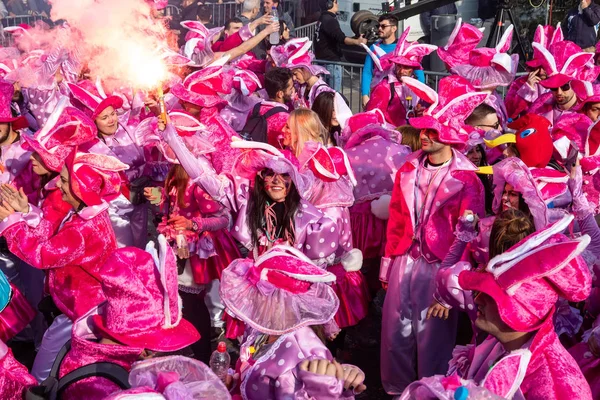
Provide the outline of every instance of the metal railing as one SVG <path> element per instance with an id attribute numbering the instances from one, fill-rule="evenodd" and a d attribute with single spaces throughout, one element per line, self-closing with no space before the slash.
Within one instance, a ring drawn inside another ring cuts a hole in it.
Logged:
<path id="1" fill-rule="evenodd" d="M 363 111 L 361 91 L 363 64 L 358 64 L 343 62 L 336 62 L 320 60 L 315 60 L 314 63 L 325 67 L 328 65 L 338 65 L 342 66 L 343 73 L 342 78 L 342 88 L 341 93 L 345 98 L 349 104 L 349 106 L 353 113 L 357 113 Z M 438 90 L 439 81 L 445 77 L 451 75 L 449 72 L 423 71 L 425 76 L 425 83 L 436 91 Z M 508 88 L 504 87 L 498 87 L 497 90 L 503 96 L 505 96 Z M 527 74 L 526 72 L 517 73 L 517 78 Z"/>
<path id="2" fill-rule="evenodd" d="M 294 31 L 294 36 L 297 38 L 301 38 L 306 37 L 312 40 L 316 31 L 317 22 L 297 27 Z"/>
<path id="3" fill-rule="evenodd" d="M 47 21 L 51 26 L 52 22 L 48 18 L 43 16 L 37 15 L 22 15 L 18 16 L 13 16 L 2 18 L 0 20 L 1 27 L 0 36 L 0 45 L 3 47 L 11 47 L 14 43 L 13 35 L 4 32 L 3 28 L 21 25 L 22 24 L 26 24 L 32 26 L 38 21 Z"/>
<path id="4" fill-rule="evenodd" d="M 179 7 L 170 4 L 166 6 L 165 11 L 165 16 L 177 16 L 181 13 L 181 9 Z"/>
<path id="5" fill-rule="evenodd" d="M 241 13 L 241 9 L 242 5 L 235 2 L 225 2 L 220 4 L 216 3 L 210 4 L 204 4 L 207 6 L 212 7 L 212 14 L 213 18 L 212 21 L 213 25 L 219 27 L 224 26 L 227 21 L 232 18 Z"/>

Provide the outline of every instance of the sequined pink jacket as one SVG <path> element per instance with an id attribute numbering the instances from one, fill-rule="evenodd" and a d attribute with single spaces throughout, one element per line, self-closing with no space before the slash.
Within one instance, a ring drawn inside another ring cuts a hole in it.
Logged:
<path id="1" fill-rule="evenodd" d="M 91 207 L 86 207 L 79 213 L 73 213 L 65 219 L 58 232 L 54 232 L 55 224 L 43 218 L 34 228 L 21 220 L 5 229 L 4 234 L 11 252 L 35 268 L 48 270 L 48 285 L 50 293 L 57 307 L 73 321 L 106 299 L 100 287 L 101 278 L 99 271 L 105 260 L 116 247 L 116 239 L 107 212 L 95 210 Z"/>

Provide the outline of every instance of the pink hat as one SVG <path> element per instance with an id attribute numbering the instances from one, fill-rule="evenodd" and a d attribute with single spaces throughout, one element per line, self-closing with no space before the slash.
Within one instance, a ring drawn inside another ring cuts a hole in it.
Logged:
<path id="1" fill-rule="evenodd" d="M 310 50 L 312 43 L 307 37 L 291 39 L 282 45 L 275 46 L 270 50 L 270 54 L 276 66 L 292 69 L 303 68 L 307 68 L 313 75 L 326 74 L 330 74 L 324 67 L 317 65 L 313 65 L 314 55 Z"/>
<path id="2" fill-rule="evenodd" d="M 236 69 L 235 74 L 233 80 L 233 87 L 242 93 L 243 95 L 248 96 L 256 91 L 262 87 L 260 80 L 256 74 L 250 70 Z"/>
<path id="3" fill-rule="evenodd" d="M 592 122 L 590 118 L 583 114 L 575 113 L 567 113 L 569 114 L 564 114 L 557 120 L 552 128 L 551 136 L 556 148 L 556 142 L 563 137 L 565 137 L 576 145 L 579 151 L 587 156 L 586 151 L 588 133 Z"/>
<path id="4" fill-rule="evenodd" d="M 64 164 L 67 157 L 71 154 L 75 147 L 92 140 L 97 137 L 97 130 L 95 124 L 81 111 L 73 107 L 67 107 L 68 100 L 64 97 L 59 100 L 59 102 L 56 107 L 42 128 L 33 135 L 25 133 L 22 136 L 29 147 L 41 157 L 42 161 L 47 168 L 53 171 L 60 172 Z"/>
<path id="5" fill-rule="evenodd" d="M 549 25 L 544 26 L 538 25 L 534 34 L 534 38 L 533 43 L 537 43 L 544 48 L 548 49 L 552 44 L 557 43 L 564 40 L 564 36 L 559 22 L 555 28 Z M 528 67 L 533 68 L 537 68 L 542 67 L 543 57 L 538 50 L 534 50 L 532 59 L 525 63 Z"/>
<path id="6" fill-rule="evenodd" d="M 408 42 L 407 38 L 410 31 L 410 26 L 408 26 L 398 40 L 393 52 L 385 55 L 380 58 L 380 61 L 383 69 L 387 69 L 392 64 L 390 63 L 411 67 L 417 69 L 422 69 L 421 63 L 423 58 L 436 50 L 438 46 L 427 44 L 421 44 L 417 42 Z"/>
<path id="7" fill-rule="evenodd" d="M 12 123 L 18 119 L 18 117 L 13 117 L 11 110 L 11 106 L 12 98 L 14 92 L 14 88 L 13 84 L 4 80 L 0 80 L 0 123 Z"/>
<path id="8" fill-rule="evenodd" d="M 76 147 L 67 158 L 65 164 L 68 169 L 70 177 L 70 188 L 73 194 L 83 202 L 87 206 L 95 206 L 103 204 L 103 197 L 115 195 L 119 193 L 122 181 L 120 177 L 119 172 L 130 168 L 114 157 L 110 156 L 95 154 L 78 152 Z"/>
<path id="9" fill-rule="evenodd" d="M 356 180 L 348 159 L 346 154 L 340 149 L 336 147 L 326 148 L 319 142 L 309 141 L 304 144 L 304 149 L 299 157 L 300 169 L 303 170 L 306 168 L 310 169 L 317 178 L 326 182 L 333 182 L 338 180 L 344 175 L 348 176 L 355 186 Z"/>
<path id="10" fill-rule="evenodd" d="M 346 125 L 343 130 L 341 138 L 345 141 L 344 148 L 348 149 L 359 145 L 371 137 L 380 136 L 386 140 L 400 142 L 401 138 L 400 134 L 393 126 L 386 123 L 383 115 L 379 109 L 355 114 L 348 119 Z"/>
<path id="11" fill-rule="evenodd" d="M 402 81 L 420 98 L 432 105 L 425 111 L 422 117 L 412 118 L 408 122 L 414 127 L 420 129 L 432 129 L 439 133 L 439 142 L 446 144 L 464 147 L 468 139 L 468 134 L 466 130 L 464 121 L 470 116 L 474 109 L 488 97 L 488 93 L 477 92 L 466 79 L 459 76 L 448 76 L 439 81 L 438 92 L 415 79 L 403 77 Z"/>
<path id="12" fill-rule="evenodd" d="M 468 62 L 463 64 L 459 64 L 452 67 L 451 72 L 455 73 L 465 78 L 477 89 L 488 89 L 495 88 L 499 86 L 508 86 L 514 80 L 518 64 L 518 54 L 511 55 L 507 54 L 510 48 L 514 27 L 511 25 L 504 33 L 499 42 L 495 48 L 478 48 L 474 49 L 470 52 Z"/>
<path id="13" fill-rule="evenodd" d="M 226 69 L 219 65 L 213 66 L 208 66 L 187 76 L 182 83 L 176 85 L 171 88 L 171 93 L 183 101 L 191 103 L 201 107 L 215 107 L 227 105 L 227 101 L 220 96 L 231 92 L 233 85 L 233 80 L 234 74 L 232 69 Z"/>
<path id="14" fill-rule="evenodd" d="M 556 301 L 561 297 L 574 302 L 583 301 L 589 296 L 591 289 L 591 275 L 585 261 L 579 256 L 591 241 L 587 234 L 575 239 L 569 239 L 561 233 L 568 227 L 574 217 L 569 215 L 550 226 L 527 237 L 505 252 L 490 260 L 484 272 L 464 271 L 459 274 L 459 284 L 463 289 L 483 292 L 493 298 L 497 305 L 501 319 L 514 330 L 521 332 L 530 332 L 539 329 L 553 314 Z"/>
<path id="15" fill-rule="evenodd" d="M 157 10 L 161 10 L 167 7 L 168 3 L 168 0 L 146 0 L 146 2 Z"/>
<path id="16" fill-rule="evenodd" d="M 324 324 L 333 318 L 339 306 L 339 301 L 333 290 L 328 284 L 336 280 L 335 275 L 313 264 L 305 255 L 295 248 L 280 245 L 274 247 L 260 257 L 254 262 L 250 259 L 236 259 L 222 273 L 220 292 L 224 304 L 236 317 L 261 333 L 273 335 L 282 335 L 306 326 Z"/>
<path id="17" fill-rule="evenodd" d="M 243 152 L 235 159 L 232 171 L 232 176 L 239 176 L 253 181 L 257 173 L 264 169 L 270 169 L 279 174 L 289 174 L 298 192 L 303 199 L 310 189 L 311 179 L 299 172 L 300 167 L 298 161 L 291 152 L 284 150 L 279 150 L 269 144 L 258 142 L 253 142 L 241 140 L 234 140 L 231 144 L 232 148 L 239 149 Z"/>
<path id="18" fill-rule="evenodd" d="M 67 83 L 72 95 L 73 99 L 78 102 L 78 107 L 84 112 L 89 115 L 92 120 L 95 120 L 107 107 L 112 107 L 116 110 L 122 108 L 124 102 L 121 97 L 114 95 L 102 98 L 83 88 L 81 84 L 77 85 L 78 84 Z"/>
<path id="19" fill-rule="evenodd" d="M 589 103 L 600 103 L 600 84 L 592 84 L 592 82 L 586 81 L 581 81 L 577 80 L 571 82 L 571 86 L 575 93 L 578 99 L 578 103 L 572 108 L 575 111 L 582 111 L 585 105 Z"/>
<path id="20" fill-rule="evenodd" d="M 541 58 L 541 65 L 547 73 L 548 77 L 540 82 L 545 88 L 557 88 L 573 80 L 593 80 L 598 76 L 592 78 L 590 71 L 596 71 L 595 67 L 591 65 L 594 54 L 583 52 L 579 46 L 572 42 L 568 41 L 562 41 L 550 45 L 548 50 L 538 43 L 533 43 L 534 49 L 538 51 Z"/>
<path id="21" fill-rule="evenodd" d="M 184 55 L 193 61 L 192 66 L 202 68 L 214 60 L 214 54 L 212 47 L 214 38 L 222 32 L 224 27 L 208 29 L 200 21 L 182 21 L 181 26 L 189 30 L 185 37 L 186 42 L 182 50 Z"/>
<path id="22" fill-rule="evenodd" d="M 471 51 L 475 49 L 483 37 L 483 33 L 479 29 L 472 25 L 466 23 L 462 24 L 462 19 L 458 18 L 453 31 L 446 45 L 437 49 L 438 56 L 446 65 L 449 70 L 457 65 L 467 64 L 468 62 Z"/>
<path id="23" fill-rule="evenodd" d="M 129 379 L 132 389 L 127 390 L 113 394 L 106 400 L 117 400 L 132 399 L 147 400 L 163 398 L 169 400 L 196 399 L 229 400 L 231 396 L 223 382 L 219 379 L 209 367 L 200 361 L 182 356 L 167 356 L 165 357 L 151 358 L 147 360 L 136 362 L 129 373 Z M 148 397 L 149 394 L 157 394 L 153 397 Z"/>
<path id="24" fill-rule="evenodd" d="M 149 242 L 145 251 L 131 247 L 114 250 L 101 269 L 102 289 L 107 299 L 106 305 L 101 314 L 92 317 L 96 327 L 105 335 L 125 345 L 158 351 L 167 352 L 179 350 L 194 343 L 200 339 L 200 335 L 190 322 L 182 318 L 181 311 L 182 305 L 178 293 L 177 262 L 172 250 L 163 235 L 158 235 L 159 250 L 155 249 L 154 242 Z"/>
<path id="25" fill-rule="evenodd" d="M 167 125 L 166 129 L 175 129 L 181 139 L 190 152 L 195 156 L 207 154 L 216 151 L 215 147 L 210 143 L 206 137 L 207 133 L 206 126 L 202 124 L 193 116 L 183 111 L 173 111 L 167 114 L 172 122 Z M 136 128 L 133 134 L 142 145 L 155 144 L 167 161 L 173 164 L 180 164 L 180 163 L 175 153 L 172 149 L 161 137 L 157 132 L 158 129 L 157 118 L 145 118 Z"/>
<path id="26" fill-rule="evenodd" d="M 536 230 L 540 230 L 546 227 L 549 223 L 547 206 L 537 186 L 533 176 L 529 168 L 519 159 L 515 157 L 509 157 L 494 165 L 493 170 L 494 197 L 492 207 L 494 214 L 499 214 L 502 209 L 502 198 L 504 189 L 506 184 L 510 184 L 516 192 L 520 193 L 523 199 L 527 205 L 533 218 Z"/>

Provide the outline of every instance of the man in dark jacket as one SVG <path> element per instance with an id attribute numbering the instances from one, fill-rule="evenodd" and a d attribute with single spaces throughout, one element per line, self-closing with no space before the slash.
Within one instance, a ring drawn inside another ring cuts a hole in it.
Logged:
<path id="1" fill-rule="evenodd" d="M 340 47 L 342 44 L 353 45 L 367 44 L 367 40 L 363 37 L 355 38 L 347 37 L 343 32 L 337 19 L 336 14 L 339 10 L 338 0 L 321 0 L 320 6 L 322 13 L 318 21 L 313 43 L 316 59 L 337 62 L 342 61 L 342 52 Z M 329 86 L 338 92 L 342 92 L 342 76 L 343 70 L 341 65 L 327 64 L 325 66 L 330 73 L 326 80 Z"/>
<path id="2" fill-rule="evenodd" d="M 569 11 L 563 24 L 565 31 L 565 39 L 573 42 L 580 46 L 584 51 L 595 52 L 595 47 L 597 36 L 597 29 L 600 22 L 600 6 L 591 0 L 582 0 L 576 9 L 574 8 Z"/>

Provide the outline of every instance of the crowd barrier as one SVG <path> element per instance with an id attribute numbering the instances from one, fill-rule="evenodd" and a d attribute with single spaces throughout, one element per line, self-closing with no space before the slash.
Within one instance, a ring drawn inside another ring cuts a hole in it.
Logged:
<path id="1" fill-rule="evenodd" d="M 313 40 L 316 30 L 317 22 L 297 27 L 294 30 L 294 36 L 298 38 L 308 37 L 311 40 Z"/>
<path id="2" fill-rule="evenodd" d="M 13 45 L 13 39 L 12 35 L 5 33 L 3 28 L 21 25 L 21 24 L 34 25 L 36 21 L 41 20 L 48 22 L 48 24 L 52 25 L 52 22 L 47 18 L 43 16 L 37 15 L 21 15 L 19 16 L 13 16 L 2 18 L 1 17 L 0 22 L 2 29 L 0 36 L 0 44 L 4 47 L 8 47 Z"/>
<path id="3" fill-rule="evenodd" d="M 342 80 L 342 93 L 347 100 L 353 113 L 361 112 L 363 110 L 362 101 L 360 90 L 362 83 L 363 64 L 358 64 L 343 62 L 335 62 L 319 60 L 315 60 L 314 63 L 325 67 L 328 65 L 338 65 L 342 66 L 343 73 Z M 439 82 L 443 78 L 451 74 L 447 72 L 423 71 L 425 76 L 425 83 L 432 88 L 437 91 Z M 497 90 L 502 96 L 506 95 L 507 88 L 499 88 Z M 528 74 L 523 72 L 517 74 L 518 77 Z"/>

